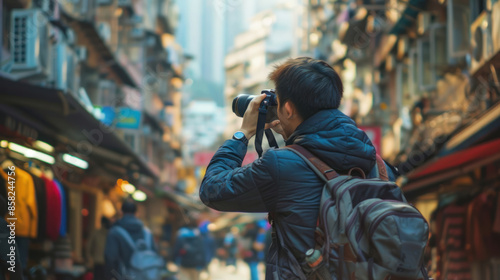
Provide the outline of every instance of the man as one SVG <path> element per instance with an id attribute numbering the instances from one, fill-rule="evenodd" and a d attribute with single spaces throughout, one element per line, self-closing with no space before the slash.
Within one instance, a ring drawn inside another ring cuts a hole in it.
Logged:
<path id="1" fill-rule="evenodd" d="M 190 221 L 183 227 L 178 230 L 176 243 L 174 247 L 174 258 L 175 262 L 180 268 L 180 279 L 199 280 L 201 271 L 208 265 L 207 260 L 207 248 L 205 246 L 205 239 L 201 233 L 195 218 L 190 218 Z"/>
<path id="2" fill-rule="evenodd" d="M 123 217 L 115 223 L 109 231 L 106 242 L 105 255 L 106 267 L 111 272 L 113 279 L 128 279 L 123 275 L 124 268 L 128 268 L 130 265 L 130 260 L 133 253 L 134 252 L 130 245 L 119 231 L 118 227 L 119 227 L 125 230 L 136 243 L 139 239 L 147 240 L 144 229 L 145 229 L 143 224 L 135 215 L 137 208 L 134 202 L 126 200 L 122 205 L 122 209 Z M 152 238 L 150 238 L 151 242 L 150 247 L 156 250 L 154 242 Z"/>
<path id="3" fill-rule="evenodd" d="M 93 231 L 90 236 L 86 248 L 86 252 L 88 260 L 88 267 L 93 268 L 95 280 L 107 280 L 110 278 L 105 268 L 105 258 L 104 260 L 106 241 L 109 229 L 111 226 L 111 221 L 105 217 L 101 217 L 101 227 Z"/>
<path id="4" fill-rule="evenodd" d="M 248 264 L 250 271 L 250 280 L 259 280 L 259 272 L 258 267 L 259 263 L 263 260 L 264 255 L 265 243 L 265 229 L 258 222 L 254 222 L 247 225 L 243 236 L 248 242 L 248 248 L 244 248 L 241 253 L 244 261 Z"/>
<path id="5" fill-rule="evenodd" d="M 273 271 L 282 279 L 298 279 L 299 275 L 295 272 L 289 259 L 294 258 L 301 264 L 305 264 L 305 252 L 315 246 L 314 235 L 324 183 L 298 155 L 287 149 L 270 149 L 259 159 L 249 165 L 241 167 L 247 148 L 248 141 L 256 134 L 259 104 L 266 97 L 262 95 L 253 99 L 245 113 L 240 131 L 244 133 L 245 137 L 234 137 L 223 144 L 211 160 L 200 188 L 200 198 L 207 206 L 220 211 L 271 212 L 283 238 L 284 247 L 273 242 L 268 255 L 266 271 L 266 279 L 273 279 Z M 338 172 L 345 172 L 354 167 L 360 167 L 367 175 L 376 164 L 376 151 L 366 134 L 357 128 L 351 119 L 338 110 L 343 93 L 343 86 L 339 75 L 326 62 L 303 57 L 289 60 L 277 67 L 268 77 L 274 82 L 278 101 L 277 120 L 265 126 L 284 136 L 287 145 L 298 144 L 310 151 Z M 279 249 L 279 260 L 275 260 Z"/>

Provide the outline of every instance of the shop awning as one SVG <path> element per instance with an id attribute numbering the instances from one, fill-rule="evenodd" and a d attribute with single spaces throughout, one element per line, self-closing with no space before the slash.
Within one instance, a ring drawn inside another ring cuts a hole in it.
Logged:
<path id="1" fill-rule="evenodd" d="M 140 158 L 129 146 L 114 133 L 113 128 L 107 128 L 83 107 L 75 96 L 65 94 L 59 90 L 38 86 L 23 82 L 15 81 L 0 76 L 0 111 L 28 124 L 42 133 L 51 136 L 61 142 L 69 145 L 77 151 L 84 150 L 91 156 L 103 157 L 112 159 L 131 171 L 136 171 L 152 178 L 157 179 L 156 175 L 149 169 L 145 161 Z"/>
<path id="2" fill-rule="evenodd" d="M 498 103 L 478 117 L 471 120 L 470 124 L 466 126 L 452 136 L 447 142 L 437 156 L 444 156 L 467 148 L 488 138 L 493 133 L 498 133 L 500 130 L 500 101 Z"/>
<path id="3" fill-rule="evenodd" d="M 478 168 L 500 160 L 500 138 L 492 141 L 436 159 L 417 169 L 410 173 L 408 176 L 409 183 L 402 187 L 406 193 L 412 193 L 414 192 L 423 193 L 429 190 L 436 184 L 452 178 L 466 174 Z"/>

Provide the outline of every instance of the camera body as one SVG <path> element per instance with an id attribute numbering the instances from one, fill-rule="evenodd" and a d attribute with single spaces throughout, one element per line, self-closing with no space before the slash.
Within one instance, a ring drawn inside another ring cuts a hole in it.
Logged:
<path id="1" fill-rule="evenodd" d="M 277 101 L 277 97 L 274 89 L 265 89 L 261 91 L 261 94 L 266 94 L 266 98 L 260 103 L 259 111 L 263 110 L 267 110 L 266 117 L 266 123 L 269 123 L 277 119 L 277 108 L 278 104 Z M 250 103 L 257 95 L 241 94 L 233 99 L 232 105 L 232 109 L 235 114 L 239 117 L 243 117 Z"/>

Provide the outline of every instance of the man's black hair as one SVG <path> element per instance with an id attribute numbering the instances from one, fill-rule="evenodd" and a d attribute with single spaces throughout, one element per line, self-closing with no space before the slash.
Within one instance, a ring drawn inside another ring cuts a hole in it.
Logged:
<path id="1" fill-rule="evenodd" d="M 123 202 L 122 207 L 121 209 L 124 214 L 135 214 L 137 210 L 137 206 L 136 205 L 133 201 L 127 200 Z"/>
<path id="2" fill-rule="evenodd" d="M 269 75 L 269 79 L 275 83 L 276 91 L 281 106 L 290 100 L 298 111 L 301 117 L 305 120 L 321 110 L 326 109 L 338 109 L 343 94 L 343 85 L 339 76 L 335 70 L 325 62 L 307 57 L 298 57 L 300 58 L 289 59 L 284 63 L 276 67 L 274 71 Z"/>

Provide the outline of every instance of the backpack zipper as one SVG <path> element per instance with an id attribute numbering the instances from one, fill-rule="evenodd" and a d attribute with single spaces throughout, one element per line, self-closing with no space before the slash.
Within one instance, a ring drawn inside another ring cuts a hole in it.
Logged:
<path id="1" fill-rule="evenodd" d="M 419 218 L 423 219 L 424 218 L 420 215 L 422 214 L 412 213 L 408 213 L 410 212 L 403 213 L 394 211 L 390 211 L 379 217 L 370 225 L 369 232 L 369 236 L 372 236 L 374 232 L 380 223 L 385 217 L 393 215 L 395 216 L 404 217 L 410 217 Z"/>
<path id="2" fill-rule="evenodd" d="M 363 214 L 361 218 L 361 221 L 364 221 L 365 217 L 369 211 L 377 205 L 385 201 L 382 200 L 380 201 L 376 201 L 369 205 Z M 348 233 L 350 229 L 353 225 L 355 220 L 356 220 L 357 215 L 354 215 L 353 219 L 352 217 L 351 219 L 346 227 L 346 234 Z M 361 226 L 356 235 L 356 241 L 358 242 L 360 239 L 360 232 L 362 233 L 361 227 L 362 228 L 365 226 Z"/>
<path id="3" fill-rule="evenodd" d="M 354 186 L 351 186 L 342 191 L 336 200 L 341 200 L 343 196 L 347 191 L 352 187 Z M 343 184 L 350 180 L 350 179 L 354 179 L 352 177 L 342 182 L 341 184 Z M 337 188 L 341 188 L 340 187 L 336 187 L 332 192 L 331 196 L 334 197 L 333 193 L 334 193 Z M 340 207 L 338 203 L 337 206 L 337 212 L 340 213 Z M 371 179 L 362 179 L 365 180 L 375 180 L 373 179 L 379 180 L 375 178 Z"/>

